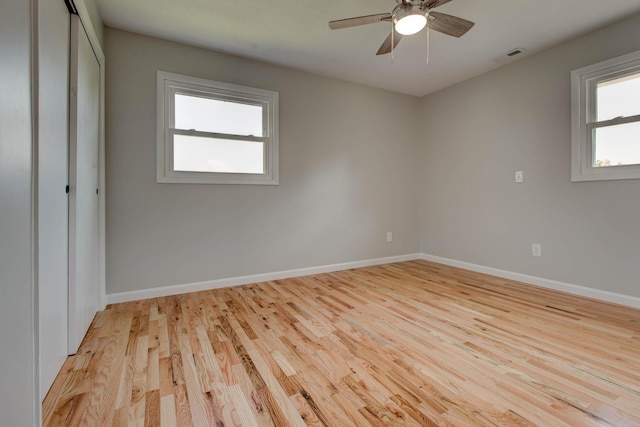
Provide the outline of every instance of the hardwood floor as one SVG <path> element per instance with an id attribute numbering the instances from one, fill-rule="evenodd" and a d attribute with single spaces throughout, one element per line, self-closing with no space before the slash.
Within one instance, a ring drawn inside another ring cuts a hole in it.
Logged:
<path id="1" fill-rule="evenodd" d="M 68 359 L 43 404 L 44 426 L 402 426 L 531 426 L 640 426 L 640 310 L 599 302 L 422 261 L 413 261 L 382 266 L 113 305 L 98 314 L 77 355 Z"/>

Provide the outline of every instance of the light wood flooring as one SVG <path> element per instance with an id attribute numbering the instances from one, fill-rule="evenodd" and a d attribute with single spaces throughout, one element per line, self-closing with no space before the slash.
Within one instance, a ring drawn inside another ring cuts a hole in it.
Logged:
<path id="1" fill-rule="evenodd" d="M 599 302 L 422 261 L 413 261 L 114 305 L 97 315 L 78 353 L 67 360 L 43 404 L 44 426 L 419 426 L 640 426 L 640 310 Z"/>

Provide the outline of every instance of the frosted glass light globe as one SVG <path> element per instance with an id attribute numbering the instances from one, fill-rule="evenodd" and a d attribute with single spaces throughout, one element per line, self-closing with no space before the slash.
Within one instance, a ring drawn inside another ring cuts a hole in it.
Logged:
<path id="1" fill-rule="evenodd" d="M 415 13 L 406 15 L 396 20 L 395 27 L 397 32 L 403 35 L 411 35 L 417 33 L 425 27 L 427 23 L 427 19 L 425 15 L 421 13 Z"/>

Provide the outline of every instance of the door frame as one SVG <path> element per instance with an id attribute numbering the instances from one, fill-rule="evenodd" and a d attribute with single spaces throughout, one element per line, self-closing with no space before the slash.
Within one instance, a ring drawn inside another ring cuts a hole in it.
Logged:
<path id="1" fill-rule="evenodd" d="M 95 31 L 87 9 L 83 0 L 75 0 L 75 4 L 79 20 L 88 38 L 97 60 L 100 72 L 99 79 L 99 109 L 98 172 L 98 263 L 98 297 L 97 306 L 98 310 L 104 310 L 106 303 L 106 267 L 105 263 L 106 237 L 105 230 L 106 226 L 105 209 L 106 194 L 105 187 L 105 75 L 105 56 Z M 69 336 L 69 354 L 75 354 L 77 350 L 71 341 L 71 336 Z M 76 118 L 70 110 L 70 132 L 75 123 Z M 70 263 L 69 278 L 75 275 L 75 271 L 71 271 Z M 74 308 L 69 304 L 68 309 L 70 314 Z M 72 328 L 69 316 L 69 331 Z M 70 74 L 76 72 L 70 69 Z M 70 230 L 73 225 L 70 223 Z"/>

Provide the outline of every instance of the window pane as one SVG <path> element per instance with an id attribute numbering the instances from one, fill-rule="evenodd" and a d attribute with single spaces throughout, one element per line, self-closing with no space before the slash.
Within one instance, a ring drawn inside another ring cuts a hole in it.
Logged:
<path id="1" fill-rule="evenodd" d="M 640 73 L 636 73 L 628 76 L 604 82 L 598 83 L 597 88 L 597 120 L 602 121 L 609 120 L 621 116 L 628 117 L 636 115 L 640 115 Z"/>
<path id="2" fill-rule="evenodd" d="M 630 165 L 640 164 L 640 121 L 624 124 L 594 129 L 594 151 L 593 166 L 596 167 Z"/>
<path id="3" fill-rule="evenodd" d="M 186 172 L 206 172 L 260 174 L 264 174 L 264 143 L 260 142 L 216 139 L 181 135 L 174 135 L 174 170 Z"/>
<path id="4" fill-rule="evenodd" d="M 175 128 L 186 130 L 194 129 L 199 131 L 221 133 L 247 136 L 251 135 L 259 137 L 263 137 L 263 110 L 262 106 L 199 97 L 180 94 L 175 94 Z"/>

